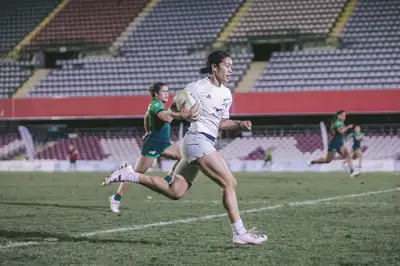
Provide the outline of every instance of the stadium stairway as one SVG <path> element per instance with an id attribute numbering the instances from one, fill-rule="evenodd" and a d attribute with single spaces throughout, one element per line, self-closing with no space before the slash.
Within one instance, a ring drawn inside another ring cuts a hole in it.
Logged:
<path id="1" fill-rule="evenodd" d="M 42 29 L 63 9 L 71 0 L 63 0 L 43 21 L 32 31 L 27 35 L 25 37 L 10 53 L 9 56 L 14 56 L 18 54 L 18 53 L 24 45 L 29 44 Z"/>
<path id="2" fill-rule="evenodd" d="M 219 42 L 223 42 L 226 41 L 229 36 L 237 26 L 241 19 L 247 12 L 247 11 L 251 5 L 251 0 L 246 0 L 239 9 L 233 17 L 229 23 L 220 34 L 213 46 L 218 45 Z"/>
<path id="3" fill-rule="evenodd" d="M 29 93 L 30 89 L 35 87 L 40 81 L 46 77 L 49 72 L 51 72 L 51 69 L 39 69 L 35 70 L 32 76 L 30 76 L 28 80 L 18 89 L 16 91 L 13 96 L 13 98 L 23 98 Z"/>
<path id="4" fill-rule="evenodd" d="M 341 34 L 342 30 L 351 16 L 357 4 L 357 0 L 349 0 L 344 7 L 343 10 L 338 17 L 336 22 L 334 26 L 332 28 L 329 35 L 331 38 L 337 37 Z"/>
<path id="5" fill-rule="evenodd" d="M 249 67 L 247 71 L 244 75 L 241 80 L 238 84 L 236 90 L 235 88 L 235 92 L 240 93 L 245 93 L 249 92 L 250 89 L 254 87 L 255 83 L 260 76 L 263 72 L 267 65 L 267 62 L 252 62 Z"/>
<path id="6" fill-rule="evenodd" d="M 110 52 L 115 52 L 119 49 L 121 42 L 128 39 L 130 35 L 132 35 L 139 23 L 145 19 L 150 12 L 161 0 L 150 0 L 145 7 L 134 19 L 125 29 L 122 33 L 112 44 L 110 48 Z"/>

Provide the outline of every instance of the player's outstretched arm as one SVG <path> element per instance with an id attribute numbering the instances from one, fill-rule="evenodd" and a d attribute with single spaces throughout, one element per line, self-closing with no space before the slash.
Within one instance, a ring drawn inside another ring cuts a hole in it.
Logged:
<path id="1" fill-rule="evenodd" d="M 344 127 L 339 127 L 338 130 L 339 133 L 344 133 L 350 129 L 354 128 L 353 127 L 353 124 L 351 124 Z"/>
<path id="2" fill-rule="evenodd" d="M 236 120 L 225 119 L 221 120 L 219 129 L 224 130 L 238 130 L 251 131 L 252 125 L 251 121 L 244 121 Z"/>
<path id="3" fill-rule="evenodd" d="M 170 107 L 167 112 L 168 112 L 169 115 L 174 119 L 176 119 L 181 120 L 182 118 L 181 114 L 178 110 L 175 101 Z"/>
<path id="4" fill-rule="evenodd" d="M 170 124 L 174 119 L 166 110 L 162 110 L 157 113 L 157 117 L 164 122 Z"/>

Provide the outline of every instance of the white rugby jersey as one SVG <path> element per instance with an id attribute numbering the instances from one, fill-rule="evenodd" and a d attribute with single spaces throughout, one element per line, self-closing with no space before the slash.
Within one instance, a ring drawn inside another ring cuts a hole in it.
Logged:
<path id="1" fill-rule="evenodd" d="M 231 92 L 228 88 L 223 85 L 219 87 L 215 86 L 207 77 L 196 82 L 189 83 L 186 87 L 187 90 L 197 95 L 201 104 L 202 108 L 197 121 L 191 123 L 189 130 L 191 132 L 196 132 L 198 133 L 203 132 L 217 138 L 220 124 L 221 120 L 229 118 L 229 110 L 232 104 L 232 96 Z"/>

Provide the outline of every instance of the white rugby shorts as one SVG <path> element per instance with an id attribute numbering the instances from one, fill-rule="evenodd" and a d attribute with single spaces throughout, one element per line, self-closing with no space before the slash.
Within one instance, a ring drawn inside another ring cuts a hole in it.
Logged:
<path id="1" fill-rule="evenodd" d="M 211 140 L 212 137 L 200 133 L 188 132 L 185 136 L 181 144 L 181 150 L 182 158 L 179 162 L 175 169 L 174 174 L 182 176 L 188 183 L 193 184 L 199 172 L 199 167 L 195 164 L 190 163 L 204 156 L 211 153 L 216 151 L 213 140 Z"/>

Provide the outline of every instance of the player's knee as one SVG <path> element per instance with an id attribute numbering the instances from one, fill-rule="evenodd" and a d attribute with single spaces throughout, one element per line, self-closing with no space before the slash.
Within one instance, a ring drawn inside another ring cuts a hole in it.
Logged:
<path id="1" fill-rule="evenodd" d="M 233 186 L 236 191 L 236 189 L 238 184 L 236 178 L 233 178 Z"/>
<path id="2" fill-rule="evenodd" d="M 174 175 L 174 181 L 172 186 L 174 187 L 172 188 L 173 192 L 171 196 L 170 194 L 170 198 L 173 200 L 178 200 L 184 197 L 184 196 L 190 187 L 192 185 L 186 181 L 181 175 Z"/>
<path id="3" fill-rule="evenodd" d="M 224 182 L 222 182 L 222 190 L 232 190 L 236 191 L 237 186 L 237 182 L 235 178 L 235 176 L 234 178 L 233 176 L 229 178 L 224 180 Z"/>
<path id="4" fill-rule="evenodd" d="M 172 195 L 171 196 L 170 198 L 173 200 L 178 200 L 184 197 L 185 193 L 186 192 L 178 191 L 176 192 Z"/>
<path id="5" fill-rule="evenodd" d="M 183 198 L 186 193 L 188 189 L 189 188 L 184 187 L 176 189 L 172 195 L 171 194 L 171 199 L 174 200 L 178 200 L 182 198 Z"/>

